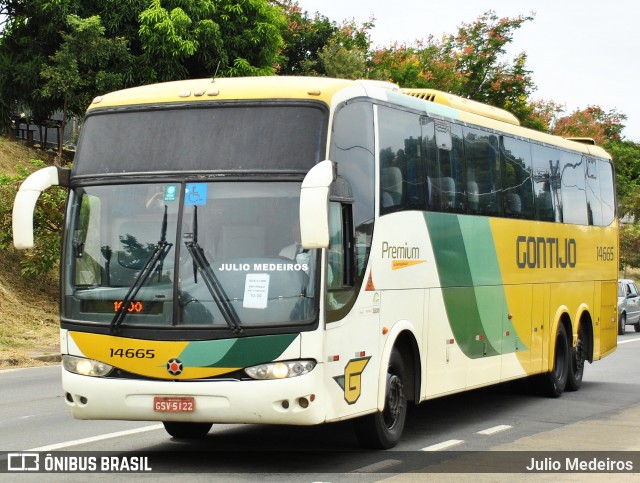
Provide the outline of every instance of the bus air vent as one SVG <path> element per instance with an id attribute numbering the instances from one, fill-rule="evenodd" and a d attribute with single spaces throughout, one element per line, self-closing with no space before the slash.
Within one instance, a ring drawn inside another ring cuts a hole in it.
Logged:
<path id="1" fill-rule="evenodd" d="M 402 88 L 399 92 L 431 102 L 451 107 L 463 111 L 472 113 L 496 120 L 515 125 L 520 125 L 519 120 L 511 113 L 505 110 L 481 103 L 473 100 L 467 99 L 451 94 L 433 89 L 418 89 Z"/>
<path id="2" fill-rule="evenodd" d="M 589 145 L 596 145 L 596 143 L 594 139 L 585 137 L 568 137 L 564 139 L 576 142 Z"/>

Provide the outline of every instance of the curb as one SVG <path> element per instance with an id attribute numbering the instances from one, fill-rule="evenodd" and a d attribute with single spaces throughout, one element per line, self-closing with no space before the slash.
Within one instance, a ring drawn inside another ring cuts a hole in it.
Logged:
<path id="1" fill-rule="evenodd" d="M 35 360 L 43 362 L 61 362 L 61 355 L 59 354 L 45 354 L 41 355 L 33 356 L 32 359 Z"/>

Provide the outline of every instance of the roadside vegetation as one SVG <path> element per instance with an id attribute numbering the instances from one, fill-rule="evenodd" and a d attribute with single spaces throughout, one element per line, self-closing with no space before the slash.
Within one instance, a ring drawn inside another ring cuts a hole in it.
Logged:
<path id="1" fill-rule="evenodd" d="M 58 286 L 58 272 L 54 267 L 45 274 L 23 273 L 24 255 L 11 247 L 10 243 L 3 243 L 0 252 L 0 369 L 45 364 L 45 356 L 59 353 Z M 2 206 L 1 213 L 3 230 L 1 236 L 5 239 L 11 235 L 5 231 L 8 213 L 4 210 L 8 196 L 16 193 L 11 180 L 25 172 L 29 172 L 35 169 L 34 165 L 52 164 L 54 157 L 50 154 L 27 146 L 0 136 L 0 193 Z"/>

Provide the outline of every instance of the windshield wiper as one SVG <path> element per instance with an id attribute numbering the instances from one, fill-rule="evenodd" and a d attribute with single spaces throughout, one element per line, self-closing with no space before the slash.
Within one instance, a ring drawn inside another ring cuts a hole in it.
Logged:
<path id="1" fill-rule="evenodd" d="M 167 222 L 167 205 L 164 205 L 164 212 L 162 220 L 161 233 L 160 239 L 156 244 L 152 252 L 135 279 L 133 284 L 129 289 L 113 318 L 110 324 L 110 333 L 117 333 L 122 322 L 127 313 L 128 307 L 137 295 L 140 289 L 157 266 L 159 279 L 160 278 L 164 259 L 174 244 L 166 242 Z"/>
<path id="2" fill-rule="evenodd" d="M 194 282 L 197 282 L 197 272 L 200 271 L 203 280 L 213 299 L 230 329 L 236 335 L 244 335 L 244 329 L 240 326 L 238 316 L 234 308 L 229 302 L 228 298 L 224 290 L 212 269 L 201 246 L 198 243 L 198 233 L 197 206 L 194 206 L 193 223 L 193 235 L 191 241 L 185 241 L 185 245 L 191 256 L 193 261 L 194 271 Z"/>

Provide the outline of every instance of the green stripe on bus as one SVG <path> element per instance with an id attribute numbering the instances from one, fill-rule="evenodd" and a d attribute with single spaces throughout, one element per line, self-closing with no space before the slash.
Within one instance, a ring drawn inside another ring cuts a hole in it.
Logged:
<path id="1" fill-rule="evenodd" d="M 180 355 L 180 359 L 185 365 L 193 367 L 245 367 L 260 363 L 269 362 L 279 357 L 290 345 L 299 334 L 284 334 L 282 335 L 274 335 L 221 340 L 199 341 L 191 342 Z"/>
<path id="2" fill-rule="evenodd" d="M 476 358 L 493 355 L 513 350 L 502 346 L 502 339 L 505 332 L 515 333 L 515 328 L 506 316 L 508 309 L 498 259 L 488 218 L 480 217 L 465 217 L 442 213 L 425 213 L 425 219 L 431 240 L 447 315 L 453 334 L 462 351 L 470 358 Z"/>

